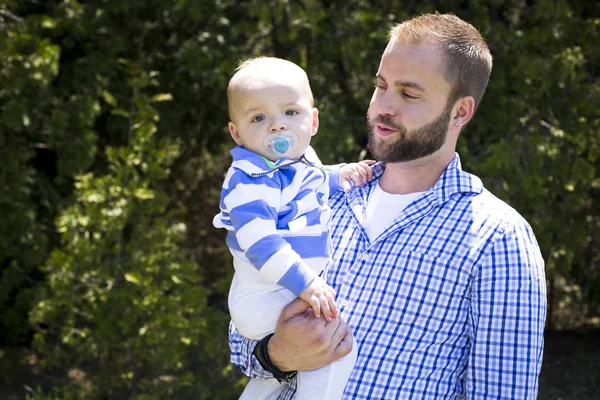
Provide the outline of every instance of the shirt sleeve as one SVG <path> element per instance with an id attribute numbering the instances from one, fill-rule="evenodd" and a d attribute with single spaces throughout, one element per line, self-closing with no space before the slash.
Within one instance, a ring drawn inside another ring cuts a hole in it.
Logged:
<path id="1" fill-rule="evenodd" d="M 242 372 L 243 373 L 251 378 L 264 379 L 274 378 L 272 374 L 264 369 L 253 353 L 255 347 L 259 341 L 246 338 L 238 332 L 232 320 L 229 327 L 229 344 L 231 352 L 230 359 L 231 364 L 239 366 Z"/>
<path id="2" fill-rule="evenodd" d="M 537 399 L 538 379 L 542 363 L 543 337 L 547 306 L 544 264 L 537 242 L 529 225 L 523 219 L 500 234 L 481 264 L 472 288 L 470 323 L 471 346 L 468 363 L 466 388 L 470 399 Z"/>
<path id="3" fill-rule="evenodd" d="M 274 378 L 272 374 L 264 369 L 253 353 L 255 347 L 259 341 L 245 338 L 237 330 L 232 320 L 229 327 L 229 342 L 231 353 L 230 362 L 234 365 L 238 366 L 245 375 L 251 378 L 258 379 L 269 379 Z M 288 382 L 283 382 L 280 384 L 285 386 L 277 399 L 284 400 L 291 400 L 295 398 L 297 379 L 294 378 Z"/>
<path id="4" fill-rule="evenodd" d="M 237 169 L 229 178 L 227 193 L 223 196 L 221 207 L 226 212 L 231 224 L 233 236 L 228 236 L 227 245 L 234 250 L 243 252 L 246 257 L 265 279 L 278 284 L 289 290 L 297 297 L 317 275 L 301 258 L 299 254 L 293 250 L 291 246 L 279 233 L 277 229 L 277 221 L 281 195 L 281 186 L 277 181 L 267 176 L 256 177 L 252 178 L 242 171 Z"/>

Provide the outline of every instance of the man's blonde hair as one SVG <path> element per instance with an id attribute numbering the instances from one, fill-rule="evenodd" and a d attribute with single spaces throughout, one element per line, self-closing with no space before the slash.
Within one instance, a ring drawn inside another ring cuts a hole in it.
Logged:
<path id="1" fill-rule="evenodd" d="M 392 28 L 389 34 L 390 44 L 394 40 L 417 44 L 423 42 L 429 42 L 440 45 L 444 53 L 444 72 L 446 80 L 453 85 L 451 93 L 448 100 L 448 104 L 452 104 L 461 97 L 472 96 L 475 101 L 475 109 L 480 104 L 486 89 L 492 69 L 492 56 L 484 39 L 476 28 L 452 14 L 443 14 L 436 13 L 421 15 L 399 24 Z"/>
<path id="2" fill-rule="evenodd" d="M 239 83 L 236 78 L 240 77 L 244 72 L 250 69 L 256 68 L 257 73 L 263 77 L 269 77 L 273 70 L 279 68 L 287 68 L 291 71 L 298 73 L 301 78 L 306 81 L 307 90 L 310 97 L 311 106 L 314 106 L 314 100 L 306 72 L 296 64 L 290 61 L 274 57 L 261 56 L 254 58 L 248 59 L 241 61 L 237 68 L 233 71 L 232 76 L 229 82 L 227 90 L 228 109 L 230 118 L 232 117 L 232 101 L 236 90 L 239 90 Z"/>

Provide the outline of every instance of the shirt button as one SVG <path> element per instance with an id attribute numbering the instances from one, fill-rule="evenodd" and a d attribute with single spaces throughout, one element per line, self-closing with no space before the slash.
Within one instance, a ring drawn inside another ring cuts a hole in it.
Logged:
<path id="1" fill-rule="evenodd" d="M 362 258 L 363 261 L 367 261 L 369 259 L 369 255 L 368 253 L 364 253 L 361 258 Z"/>

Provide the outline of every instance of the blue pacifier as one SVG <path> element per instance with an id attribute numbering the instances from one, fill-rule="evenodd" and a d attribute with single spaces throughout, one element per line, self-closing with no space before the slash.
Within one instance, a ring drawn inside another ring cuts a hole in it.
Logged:
<path id="1" fill-rule="evenodd" d="M 296 148 L 298 141 L 297 137 L 293 132 L 289 131 L 285 131 L 277 134 L 272 134 L 267 137 L 264 144 L 267 149 L 271 152 L 278 156 L 283 156 L 287 154 Z"/>

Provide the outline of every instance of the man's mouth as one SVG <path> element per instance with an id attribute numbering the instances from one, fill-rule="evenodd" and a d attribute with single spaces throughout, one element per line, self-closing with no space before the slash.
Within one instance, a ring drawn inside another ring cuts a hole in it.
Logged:
<path id="1" fill-rule="evenodd" d="M 386 125 L 381 123 L 377 123 L 375 126 L 376 133 L 380 136 L 386 137 L 398 131 Z"/>

